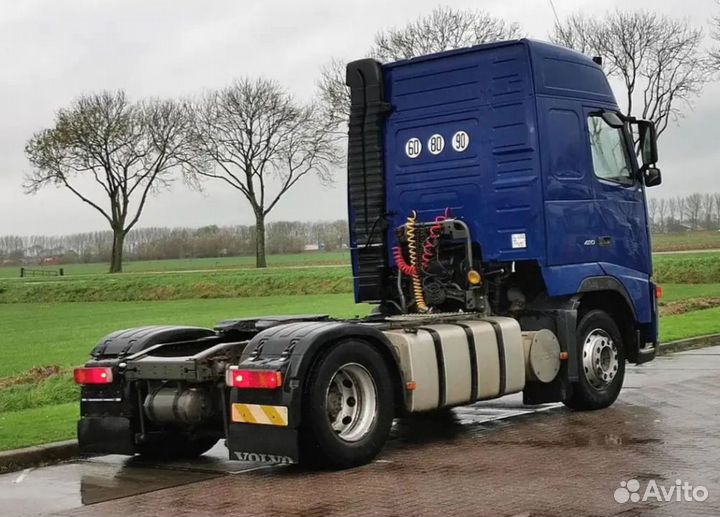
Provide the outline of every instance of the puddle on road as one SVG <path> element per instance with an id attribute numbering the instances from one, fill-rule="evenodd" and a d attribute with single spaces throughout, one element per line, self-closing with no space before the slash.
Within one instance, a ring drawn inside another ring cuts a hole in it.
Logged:
<path id="1" fill-rule="evenodd" d="M 398 419 L 394 422 L 390 438 L 390 446 L 397 446 L 414 445 L 471 436 L 477 437 L 482 436 L 493 430 L 516 423 L 520 419 L 544 412 L 564 407 L 558 403 L 529 406 L 522 404 L 522 394 L 514 394 L 496 400 L 480 402 L 467 406 L 427 413 L 422 413 Z"/>
<path id="2" fill-rule="evenodd" d="M 18 516 L 55 513 L 84 505 L 209 479 L 220 475 L 204 472 L 182 471 L 163 471 L 161 476 L 156 468 L 128 467 L 122 464 L 105 464 L 97 462 L 79 462 L 56 465 L 44 468 L 12 473 L 0 476 L 0 488 L 3 503 L 2 514 Z"/>
<path id="3" fill-rule="evenodd" d="M 158 463 L 136 457 L 113 455 L 102 456 L 35 469 L 28 469 L 0 476 L 0 492 L 3 503 L 2 514 L 19 517 L 49 513 L 55 514 L 82 506 L 210 479 L 259 467 L 257 463 L 229 461 L 223 442 L 219 442 L 213 449 L 200 458 L 193 460 Z"/>

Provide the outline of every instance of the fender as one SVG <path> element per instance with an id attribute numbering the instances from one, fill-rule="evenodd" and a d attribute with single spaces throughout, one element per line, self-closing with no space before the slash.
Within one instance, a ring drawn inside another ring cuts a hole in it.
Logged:
<path id="1" fill-rule="evenodd" d="M 624 299 L 632 311 L 634 320 L 638 321 L 636 309 L 625 287 L 617 278 L 610 276 L 594 276 L 586 278 L 582 281 L 578 290 L 579 293 L 603 291 L 614 291 L 619 293 Z"/>
<path id="2" fill-rule="evenodd" d="M 305 382 L 310 374 L 313 365 L 331 345 L 337 341 L 356 338 L 365 340 L 376 346 L 388 360 L 390 369 L 394 376 L 397 393 L 402 395 L 404 384 L 399 359 L 393 346 L 381 331 L 371 326 L 348 322 L 330 321 L 317 321 L 315 322 L 298 322 L 269 328 L 256 335 L 245 348 L 239 363 L 240 368 L 278 368 L 283 372 L 286 379 L 283 390 L 282 403 L 288 407 L 290 427 L 296 427 L 300 424 L 302 397 Z M 232 401 L 238 401 L 244 396 L 237 390 L 233 390 Z"/>
<path id="3" fill-rule="evenodd" d="M 128 356 L 157 344 L 193 340 L 216 335 L 215 331 L 206 328 L 182 326 L 148 326 L 117 331 L 104 337 L 92 350 L 91 355 L 94 359 L 107 358 L 120 358 Z"/>
<path id="4" fill-rule="evenodd" d="M 356 323 L 333 321 L 306 321 L 279 325 L 266 329 L 254 337 L 245 348 L 239 362 L 239 368 L 258 369 L 273 369 L 283 372 L 284 379 L 282 390 L 251 390 L 231 389 L 230 404 L 243 403 L 285 406 L 288 412 L 287 426 L 261 426 L 230 422 L 226 442 L 231 458 L 242 458 L 254 453 L 270 454 L 291 462 L 299 461 L 300 426 L 302 417 L 303 392 L 312 367 L 318 359 L 337 341 L 355 338 L 365 340 L 375 345 L 394 364 L 389 365 L 395 377 L 397 394 L 404 394 L 404 382 L 396 353 L 387 338 L 377 328 Z"/>
<path id="5" fill-rule="evenodd" d="M 579 286 L 579 293 L 586 293 L 604 291 L 611 291 L 620 294 L 632 312 L 633 325 L 635 329 L 633 337 L 633 349 L 627 358 L 638 365 L 654 359 L 657 348 L 657 326 L 658 320 L 655 299 L 651 300 L 650 322 L 643 323 L 638 316 L 638 311 L 623 283 L 615 277 L 609 276 L 587 277 Z M 650 291 L 654 292 L 654 284 L 650 281 Z M 645 344 L 650 344 L 649 349 Z"/>

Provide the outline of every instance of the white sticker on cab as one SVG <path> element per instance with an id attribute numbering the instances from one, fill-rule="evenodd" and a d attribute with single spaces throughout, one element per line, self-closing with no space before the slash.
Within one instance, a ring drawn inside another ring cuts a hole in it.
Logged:
<path id="1" fill-rule="evenodd" d="M 516 233 L 511 235 L 511 244 L 513 249 L 521 249 L 527 247 L 526 238 L 526 233 Z"/>

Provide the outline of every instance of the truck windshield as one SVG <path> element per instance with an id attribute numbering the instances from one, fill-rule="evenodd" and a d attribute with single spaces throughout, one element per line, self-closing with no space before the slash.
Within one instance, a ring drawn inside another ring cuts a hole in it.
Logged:
<path id="1" fill-rule="evenodd" d="M 588 119 L 588 127 L 594 172 L 597 177 L 606 180 L 614 181 L 626 184 L 633 184 L 633 177 L 631 163 L 628 155 L 626 143 L 622 128 L 614 128 L 610 126 L 598 115 L 590 115 Z"/>

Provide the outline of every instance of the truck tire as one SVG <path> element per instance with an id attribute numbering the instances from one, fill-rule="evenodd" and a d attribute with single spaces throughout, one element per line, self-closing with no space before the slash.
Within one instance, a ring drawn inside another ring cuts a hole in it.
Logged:
<path id="1" fill-rule="evenodd" d="M 584 315 L 578 323 L 576 335 L 579 382 L 573 383 L 571 397 L 563 403 L 573 410 L 594 410 L 609 407 L 617 398 L 622 387 L 625 370 L 625 351 L 621 333 L 616 323 L 609 314 L 601 310 L 591 310 Z"/>
<path id="2" fill-rule="evenodd" d="M 310 377 L 303 404 L 303 417 L 300 431 L 301 461 L 321 467 L 347 468 L 368 463 L 381 451 L 387 439 L 394 416 L 394 395 L 390 372 L 383 356 L 368 343 L 356 340 L 348 340 L 337 345 L 319 361 Z"/>
<path id="3" fill-rule="evenodd" d="M 198 437 L 192 438 L 186 435 L 178 434 L 168 434 L 160 440 L 136 445 L 136 449 L 139 455 L 144 458 L 163 460 L 190 459 L 195 458 L 200 456 L 212 448 L 217 442 L 218 438 Z"/>

